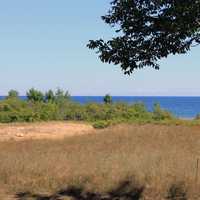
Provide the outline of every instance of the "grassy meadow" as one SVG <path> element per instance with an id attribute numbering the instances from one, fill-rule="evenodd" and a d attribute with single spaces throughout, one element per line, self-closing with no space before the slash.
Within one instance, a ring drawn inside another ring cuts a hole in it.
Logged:
<path id="1" fill-rule="evenodd" d="M 0 188 L 17 199 L 22 200 L 49 200 L 72 199 L 94 200 L 101 199 L 195 199 L 200 191 L 200 170 L 197 162 L 200 157 L 200 141 L 199 126 L 169 125 L 155 125 L 151 124 L 139 125 L 122 124 L 101 130 L 96 130 L 94 134 L 66 138 L 63 140 L 31 140 L 18 142 L 14 141 L 0 142 Z"/>
<path id="2" fill-rule="evenodd" d="M 27 135 L 26 130 L 34 134 L 52 131 L 59 135 L 59 129 L 64 135 L 66 130 L 65 123 L 72 121 L 77 123 L 77 127 L 72 128 L 71 133 L 81 124 L 93 125 L 92 132 L 65 138 L 61 140 L 56 139 L 51 140 L 47 137 L 37 140 L 32 139 L 15 141 L 14 137 L 0 143 L 0 199 L 10 200 L 73 200 L 114 200 L 123 199 L 128 200 L 151 199 L 177 199 L 182 200 L 198 198 L 200 191 L 200 119 L 199 115 L 193 120 L 178 119 L 169 112 L 163 109 L 156 103 L 152 112 L 148 111 L 144 104 L 140 103 L 130 104 L 122 103 L 112 103 L 112 96 L 106 95 L 102 104 L 90 103 L 82 105 L 74 102 L 70 99 L 69 93 L 58 89 L 55 93 L 51 90 L 45 93 L 32 89 L 27 92 L 27 100 L 19 98 L 17 91 L 11 90 L 6 98 L 0 101 L 0 123 L 5 123 L 1 126 L 4 136 L 6 131 L 11 135 L 16 123 L 16 131 L 23 131 L 23 137 Z M 51 126 L 37 127 L 37 123 L 44 123 L 50 121 Z M 20 123 L 27 124 L 33 124 L 35 128 L 21 127 Z M 60 126 L 56 125 L 60 122 Z M 4 129 L 7 125 L 8 129 Z"/>

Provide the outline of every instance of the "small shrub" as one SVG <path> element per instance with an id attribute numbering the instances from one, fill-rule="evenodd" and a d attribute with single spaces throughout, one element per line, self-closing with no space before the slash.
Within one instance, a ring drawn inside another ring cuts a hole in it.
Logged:
<path id="1" fill-rule="evenodd" d="M 112 102 L 112 97 L 108 94 L 106 94 L 103 100 L 105 104 L 112 104 L 113 100 Z"/>
<path id="2" fill-rule="evenodd" d="M 8 112 L 1 111 L 0 114 L 0 122 L 3 123 L 10 123 L 11 121 L 11 120 L 10 116 Z"/>
<path id="3" fill-rule="evenodd" d="M 40 102 L 44 101 L 44 94 L 40 91 L 37 90 L 33 88 L 31 89 L 27 92 L 27 98 L 29 101 L 36 102 Z"/>
<path id="4" fill-rule="evenodd" d="M 151 118 L 150 112 L 147 111 L 146 106 L 142 103 L 137 103 L 133 105 L 130 107 L 130 112 L 132 113 L 132 117 L 136 119 L 140 119 L 141 121 L 141 119 L 146 120 L 150 118 Z"/>
<path id="5" fill-rule="evenodd" d="M 11 90 L 8 92 L 8 96 L 6 97 L 7 99 L 12 98 L 18 98 L 19 96 L 19 95 L 18 91 L 14 90 Z"/>
<path id="6" fill-rule="evenodd" d="M 57 104 L 61 104 L 66 101 L 69 101 L 70 99 L 70 95 L 68 91 L 64 91 L 59 88 L 58 88 L 56 92 L 55 93 L 55 101 Z"/>
<path id="7" fill-rule="evenodd" d="M 86 104 L 85 107 L 85 111 L 87 115 L 88 121 L 94 121 L 103 120 L 107 120 L 106 113 L 104 105 L 102 105 L 95 103 L 88 103 L 90 104 Z"/>
<path id="8" fill-rule="evenodd" d="M 97 121 L 93 123 L 93 127 L 97 129 L 102 129 L 107 128 L 110 124 L 110 122 L 106 121 Z"/>
<path id="9" fill-rule="evenodd" d="M 83 120 L 87 121 L 88 117 L 86 112 L 85 111 L 85 107 L 80 105 L 81 104 L 75 103 L 70 103 L 66 109 L 65 112 L 66 113 L 64 119 L 67 120 L 72 120 L 83 121 Z"/>
<path id="10" fill-rule="evenodd" d="M 55 98 L 56 100 L 54 92 L 51 90 L 50 90 L 46 92 L 45 95 L 45 102 L 52 102 L 50 103 L 55 102 Z"/>
<path id="11" fill-rule="evenodd" d="M 173 117 L 171 113 L 165 110 L 162 110 L 159 104 L 155 104 L 154 106 L 153 115 L 153 119 L 157 121 L 167 120 L 171 120 Z"/>

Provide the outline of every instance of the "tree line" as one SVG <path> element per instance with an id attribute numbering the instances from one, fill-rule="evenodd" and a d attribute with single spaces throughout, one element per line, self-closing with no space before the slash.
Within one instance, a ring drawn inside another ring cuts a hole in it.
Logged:
<path id="1" fill-rule="evenodd" d="M 128 104 L 124 102 L 113 102 L 112 97 L 108 94 L 103 97 L 103 103 L 99 103 L 91 102 L 85 104 L 81 104 L 77 102 L 73 101 L 68 91 L 64 91 L 60 89 L 55 90 L 57 91 L 50 90 L 44 93 L 33 88 L 29 90 L 28 89 L 25 100 L 20 97 L 18 92 L 14 90 L 10 90 L 5 98 L 0 101 L 0 123 L 23 122 L 48 121 L 63 120 L 80 121 L 89 122 L 93 123 L 96 128 L 102 128 L 114 123 L 127 122 L 140 122 L 144 123 L 161 121 L 166 120 L 170 120 L 174 119 L 173 115 L 169 112 L 164 110 L 157 104 L 155 104 L 153 112 L 149 112 L 143 103 Z"/>

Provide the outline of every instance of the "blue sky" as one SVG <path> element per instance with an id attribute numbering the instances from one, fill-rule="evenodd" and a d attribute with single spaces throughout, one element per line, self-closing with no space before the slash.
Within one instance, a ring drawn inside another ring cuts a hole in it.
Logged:
<path id="1" fill-rule="evenodd" d="M 157 95 L 161 96 L 165 95 L 176 96 L 200 96 L 200 65 L 199 61 L 200 51 L 200 46 L 194 49 L 186 55 L 176 56 L 171 56 L 167 59 L 160 61 L 161 68 L 158 72 L 152 69 L 146 69 L 138 71 L 131 76 L 125 76 L 120 69 L 120 67 L 101 63 L 96 54 L 92 51 L 87 49 L 86 45 L 89 39 L 108 38 L 112 36 L 112 30 L 100 20 L 100 16 L 105 14 L 109 7 L 110 0 L 89 0 L 85 1 L 49 0 L 36 0 L 32 1 L 22 0 L 0 0 L 0 70 L 1 74 L 0 83 L 0 94 L 5 95 L 10 88 L 17 89 L 23 96 L 28 88 L 34 87 L 43 91 L 50 88 L 55 89 L 58 87 L 68 90 L 73 95 L 103 95 L 107 93 L 114 95 Z"/>

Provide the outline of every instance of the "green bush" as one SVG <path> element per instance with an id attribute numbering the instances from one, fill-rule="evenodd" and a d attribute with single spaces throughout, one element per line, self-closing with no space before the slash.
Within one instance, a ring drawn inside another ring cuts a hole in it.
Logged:
<path id="1" fill-rule="evenodd" d="M 54 103 L 36 103 L 34 106 L 34 113 L 37 113 L 38 119 L 41 121 L 55 120 L 56 119 L 56 115 L 57 109 L 58 109 L 56 104 Z"/>
<path id="2" fill-rule="evenodd" d="M 45 93 L 45 97 L 43 98 L 45 98 L 45 102 L 52 102 L 50 103 L 55 102 L 56 98 L 54 92 L 51 90 L 50 90 Z"/>
<path id="3" fill-rule="evenodd" d="M 108 121 L 97 121 L 93 123 L 93 127 L 97 129 L 102 129 L 107 128 L 110 124 L 110 122 Z"/>
<path id="4" fill-rule="evenodd" d="M 112 104 L 113 100 L 112 102 L 112 97 L 108 94 L 107 93 L 103 99 L 104 103 L 107 104 Z"/>
<path id="5" fill-rule="evenodd" d="M 18 91 L 14 90 L 11 90 L 8 92 L 8 96 L 6 97 L 7 99 L 12 98 L 18 98 L 19 96 L 19 95 Z"/>
<path id="6" fill-rule="evenodd" d="M 1 100 L 0 103 L 0 111 L 14 111 L 12 110 L 20 111 L 21 108 L 25 108 L 27 106 L 27 102 L 21 100 L 17 98 L 7 98 L 9 99 Z"/>
<path id="7" fill-rule="evenodd" d="M 88 119 L 87 112 L 86 114 L 85 107 L 80 105 L 81 104 L 75 103 L 69 103 L 68 106 L 65 111 L 66 113 L 64 119 L 67 120 L 72 120 L 83 121 L 87 121 Z"/>
<path id="8" fill-rule="evenodd" d="M 68 102 L 72 99 L 70 99 L 70 95 L 68 91 L 66 91 L 66 92 L 58 88 L 56 92 L 55 93 L 55 103 L 62 106 L 64 104 L 67 102 Z"/>
<path id="9" fill-rule="evenodd" d="M 150 112 L 148 112 L 144 104 L 142 103 L 137 103 L 131 106 L 130 107 L 128 112 L 130 112 L 132 116 L 132 118 L 137 119 L 149 120 L 151 117 L 151 116 Z"/>
<path id="10" fill-rule="evenodd" d="M 102 128 L 106 127 L 110 124 L 113 124 L 121 122 L 130 122 L 145 123 L 155 121 L 157 122 L 165 120 L 173 119 L 173 116 L 168 111 L 162 110 L 158 104 L 155 104 L 153 113 L 148 112 L 144 104 L 138 103 L 130 105 L 126 103 L 106 103 L 102 104 L 94 103 L 90 103 L 82 105 L 78 103 L 71 101 L 69 93 L 58 89 L 55 93 L 50 89 L 44 96 L 41 92 L 34 89 L 30 89 L 28 93 L 28 100 L 22 100 L 18 98 L 16 92 L 12 89 L 9 94 L 10 97 L 0 101 L 0 122 L 4 123 L 15 122 L 32 122 L 37 121 L 60 120 L 65 120 L 86 121 L 94 123 L 94 127 L 98 128 Z"/>
<path id="11" fill-rule="evenodd" d="M 105 106 L 103 105 L 102 105 L 94 103 L 90 103 L 86 105 L 85 106 L 85 110 L 87 118 L 87 120 L 91 121 L 102 120 L 106 120 L 106 114 L 103 107 Z"/>
<path id="12" fill-rule="evenodd" d="M 153 119 L 157 121 L 165 120 L 169 120 L 173 119 L 173 117 L 171 113 L 165 110 L 162 110 L 159 104 L 155 104 L 154 106 L 153 115 Z"/>
<path id="13" fill-rule="evenodd" d="M 31 89 L 27 92 L 27 98 L 29 101 L 36 102 L 40 102 L 44 101 L 44 94 L 40 91 L 33 88 Z"/>
<path id="14" fill-rule="evenodd" d="M 3 123 L 8 123 L 12 122 L 10 117 L 9 113 L 4 111 L 0 111 L 0 122 Z"/>

